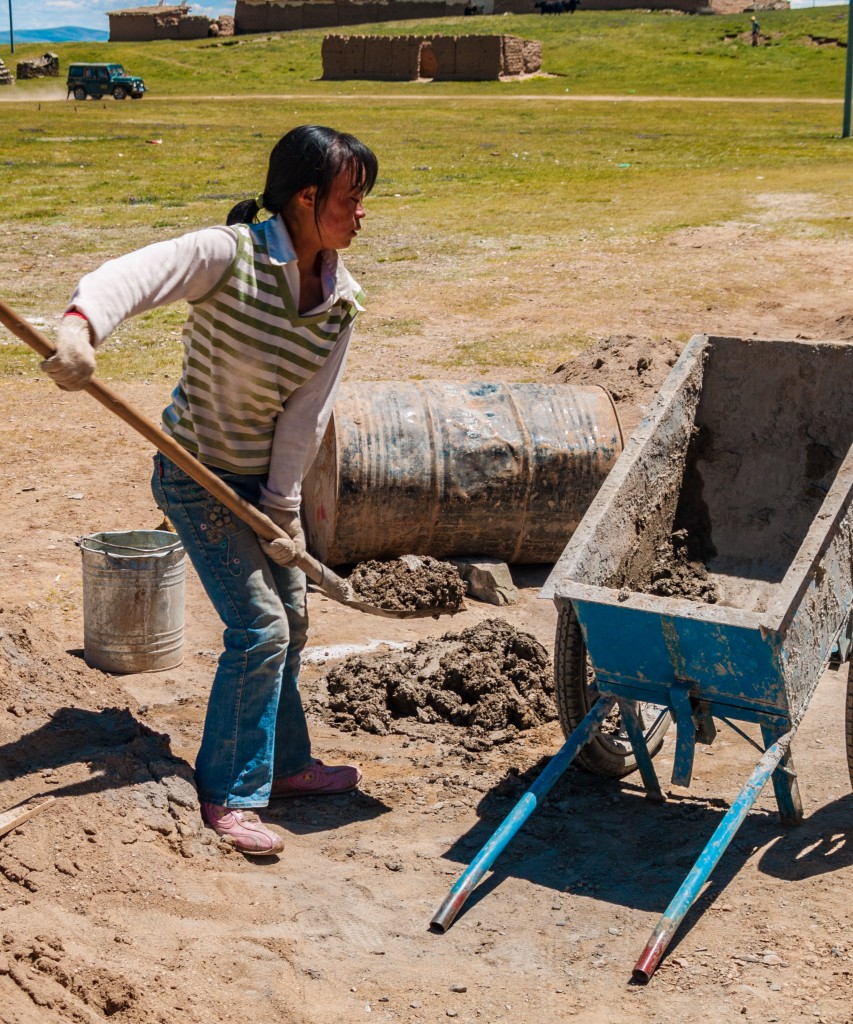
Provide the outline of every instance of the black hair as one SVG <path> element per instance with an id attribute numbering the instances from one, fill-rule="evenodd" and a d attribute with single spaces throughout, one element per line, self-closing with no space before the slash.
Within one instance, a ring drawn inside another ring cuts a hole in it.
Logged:
<path id="1" fill-rule="evenodd" d="M 342 173 L 349 173 L 354 187 L 366 194 L 370 192 L 377 178 L 378 164 L 376 156 L 367 146 L 351 135 L 318 125 L 304 125 L 291 130 L 280 139 L 271 152 L 265 187 L 259 202 L 255 199 L 245 200 L 235 205 L 228 214 L 225 224 L 253 223 L 262 207 L 274 215 L 281 213 L 296 194 L 307 187 L 317 187 L 317 193 L 314 208 L 315 221 L 317 221 L 330 192 L 334 180 Z"/>

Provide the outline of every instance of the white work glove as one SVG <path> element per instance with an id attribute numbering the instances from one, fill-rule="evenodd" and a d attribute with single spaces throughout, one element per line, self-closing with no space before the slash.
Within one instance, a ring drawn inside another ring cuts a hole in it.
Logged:
<path id="1" fill-rule="evenodd" d="M 80 316 L 67 314 L 63 317 L 57 332 L 55 354 L 41 363 L 41 369 L 62 389 L 68 391 L 82 390 L 89 382 L 95 371 L 95 359 L 88 321 Z"/>
<path id="2" fill-rule="evenodd" d="M 278 565 L 286 567 L 292 565 L 297 558 L 305 554 L 306 550 L 305 538 L 300 518 L 299 511 L 288 511 L 268 506 L 262 506 L 262 511 L 289 536 L 285 538 L 278 538 L 270 542 L 260 539 L 260 545 L 266 555 Z"/>

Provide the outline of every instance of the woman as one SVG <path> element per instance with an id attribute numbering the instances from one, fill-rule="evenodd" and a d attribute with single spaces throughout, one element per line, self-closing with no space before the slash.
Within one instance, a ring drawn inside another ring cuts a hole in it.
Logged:
<path id="1" fill-rule="evenodd" d="M 122 319 L 182 298 L 192 307 L 183 331 L 184 370 L 162 419 L 163 429 L 247 500 L 260 506 L 288 535 L 271 543 L 264 542 L 167 458 L 157 454 L 152 486 L 156 502 L 173 524 L 225 626 L 224 647 L 213 682 L 195 773 L 203 821 L 244 854 L 271 855 L 283 850 L 282 838 L 249 810 L 267 806 L 269 798 L 346 791 L 358 785 L 361 775 L 355 766 L 328 766 L 313 757 L 297 682 L 301 651 L 308 636 L 305 575 L 291 563 L 306 549 L 300 520 L 301 482 L 326 429 L 363 293 L 337 256 L 357 236 L 364 214 L 363 200 L 375 182 L 378 164 L 373 153 L 354 137 L 321 126 L 301 126 L 287 133 L 272 150 L 264 192 L 232 208 L 225 226 L 209 228 L 151 246 L 109 262 L 80 281 L 57 333 L 57 353 L 41 365 L 60 387 L 70 391 L 84 387 L 94 372 L 94 351 Z M 272 216 L 258 223 L 262 209 Z"/>

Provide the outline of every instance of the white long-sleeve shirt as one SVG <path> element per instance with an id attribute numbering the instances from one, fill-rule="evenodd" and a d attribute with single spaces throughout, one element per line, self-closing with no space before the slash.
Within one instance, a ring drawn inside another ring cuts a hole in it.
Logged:
<path id="1" fill-rule="evenodd" d="M 212 227 L 152 245 L 110 261 L 82 279 L 72 297 L 69 307 L 87 316 L 98 346 L 121 321 L 147 310 L 179 300 L 198 302 L 214 291 L 231 269 L 237 250 L 236 234 L 230 227 Z M 315 457 L 328 424 L 339 383 L 343 375 L 352 329 L 351 323 L 342 329 L 338 340 L 320 368 L 288 397 L 275 421 L 268 477 L 263 493 L 264 504 L 295 511 L 300 505 L 302 480 Z M 334 251 L 324 251 L 322 272 L 323 302 L 304 316 L 322 313 L 343 297 L 360 310 L 359 289 Z M 277 217 L 265 223 L 265 234 L 271 260 L 281 265 L 292 295 L 298 300 L 300 285 L 295 252 L 283 222 Z"/>

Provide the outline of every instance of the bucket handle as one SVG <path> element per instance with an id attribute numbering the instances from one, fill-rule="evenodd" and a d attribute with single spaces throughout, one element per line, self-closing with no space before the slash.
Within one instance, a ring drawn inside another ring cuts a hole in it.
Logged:
<path id="1" fill-rule="evenodd" d="M 87 546 L 86 541 L 92 539 L 88 537 L 81 537 L 76 542 L 77 546 L 84 550 L 93 551 L 100 554 L 119 554 L 124 551 L 129 552 L 157 557 L 157 556 L 169 554 L 179 550 L 182 546 L 180 541 L 176 539 L 171 546 L 158 549 L 143 548 L 115 543 L 110 543 L 110 550 L 105 550 L 99 547 Z"/>

